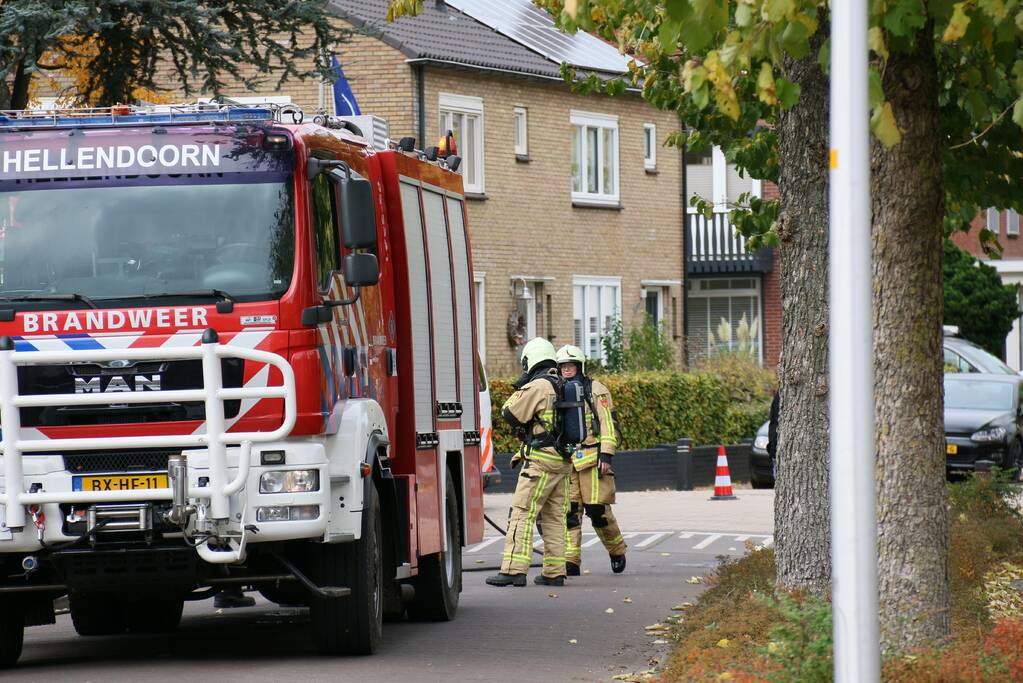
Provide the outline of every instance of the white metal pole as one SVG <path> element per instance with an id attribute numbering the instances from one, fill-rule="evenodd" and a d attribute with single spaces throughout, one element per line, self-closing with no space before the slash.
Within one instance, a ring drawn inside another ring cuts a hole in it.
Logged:
<path id="1" fill-rule="evenodd" d="M 878 618 L 872 324 L 871 220 L 868 103 L 868 10 L 866 0 L 834 0 L 831 4 L 829 274 L 830 329 L 829 333 L 830 481 L 835 683 L 874 683 L 880 679 L 880 654 Z"/>

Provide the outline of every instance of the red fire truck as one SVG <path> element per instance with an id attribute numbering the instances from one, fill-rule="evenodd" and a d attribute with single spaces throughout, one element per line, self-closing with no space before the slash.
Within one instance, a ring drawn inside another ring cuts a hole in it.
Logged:
<path id="1" fill-rule="evenodd" d="M 309 605 L 313 640 L 323 653 L 373 653 L 380 641 L 384 613 L 445 621 L 454 617 L 461 588 L 461 547 L 483 539 L 480 427 L 471 257 L 457 156 L 417 150 L 411 137 L 375 150 L 352 123 L 322 117 L 303 123 L 301 111 L 216 105 L 0 114 L 0 665 L 13 665 L 20 655 L 24 627 L 54 622 L 53 599 L 67 594 L 74 626 L 81 636 L 176 629 L 185 602 L 248 586 L 277 604 Z"/>

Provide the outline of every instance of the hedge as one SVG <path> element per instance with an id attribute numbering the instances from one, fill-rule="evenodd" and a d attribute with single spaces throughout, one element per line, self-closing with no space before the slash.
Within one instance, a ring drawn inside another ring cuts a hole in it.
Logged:
<path id="1" fill-rule="evenodd" d="M 684 436 L 693 439 L 695 445 L 737 443 L 752 437 L 769 414 L 770 395 L 762 391 L 747 401 L 737 401 L 732 397 L 737 393 L 729 382 L 742 381 L 707 371 L 689 372 L 665 371 L 602 375 L 598 378 L 610 389 L 619 420 L 621 431 L 620 449 L 642 449 L 673 442 Z M 511 381 L 502 379 L 495 379 L 490 382 L 493 416 L 495 447 L 498 452 L 510 452 L 518 449 L 518 442 L 512 435 L 509 426 L 500 416 L 501 406 L 512 392 Z"/>

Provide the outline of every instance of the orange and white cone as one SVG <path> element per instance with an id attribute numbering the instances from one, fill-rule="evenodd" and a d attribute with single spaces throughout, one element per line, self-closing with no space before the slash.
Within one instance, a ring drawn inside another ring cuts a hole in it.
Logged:
<path id="1" fill-rule="evenodd" d="M 719 446 L 718 450 L 716 470 L 714 494 L 710 500 L 732 500 L 737 498 L 733 493 L 726 453 L 724 446 Z"/>

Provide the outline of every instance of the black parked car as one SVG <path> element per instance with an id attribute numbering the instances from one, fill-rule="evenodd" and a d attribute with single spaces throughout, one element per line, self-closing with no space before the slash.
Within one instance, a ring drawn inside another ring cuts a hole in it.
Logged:
<path id="1" fill-rule="evenodd" d="M 757 431 L 753 444 L 751 454 L 751 470 L 750 474 L 752 487 L 756 489 L 767 488 L 774 488 L 774 461 L 768 451 L 770 421 L 763 424 Z"/>
<path id="2" fill-rule="evenodd" d="M 949 472 L 974 470 L 977 460 L 987 460 L 1004 469 L 1015 469 L 1014 479 L 1019 479 L 1023 458 L 1023 378 L 1017 375 L 966 373 L 948 373 L 944 375 L 946 461 Z"/>

